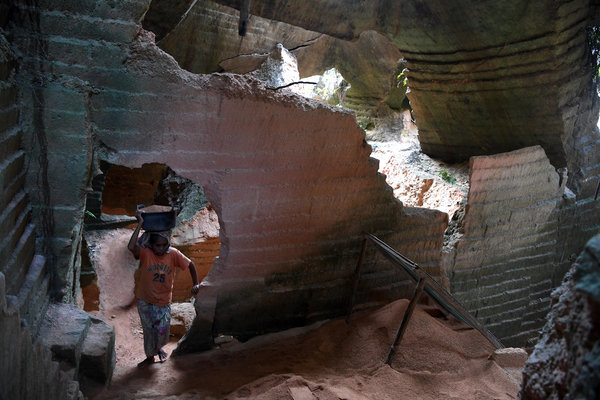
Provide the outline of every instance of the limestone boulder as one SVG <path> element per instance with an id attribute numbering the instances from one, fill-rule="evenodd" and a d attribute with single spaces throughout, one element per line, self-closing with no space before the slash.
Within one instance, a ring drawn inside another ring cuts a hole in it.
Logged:
<path id="1" fill-rule="evenodd" d="M 284 48 L 282 44 L 278 43 L 275 48 L 258 68 L 251 73 L 255 77 L 266 83 L 268 87 L 277 88 L 300 80 L 298 69 L 298 65 L 296 57 Z"/>
<path id="2" fill-rule="evenodd" d="M 97 381 L 106 384 L 110 383 L 115 366 L 116 361 L 115 344 L 115 328 L 98 318 L 91 316 L 91 324 L 83 343 L 80 364 L 80 373 Z"/>
<path id="3" fill-rule="evenodd" d="M 196 315 L 193 303 L 187 302 L 185 303 L 171 303 L 171 311 L 170 334 L 180 338 L 185 335 L 187 329 L 192 323 Z"/>

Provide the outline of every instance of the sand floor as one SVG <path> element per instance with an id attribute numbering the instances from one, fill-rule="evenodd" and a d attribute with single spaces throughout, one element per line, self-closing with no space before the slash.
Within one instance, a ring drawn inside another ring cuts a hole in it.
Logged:
<path id="1" fill-rule="evenodd" d="M 495 349 L 482 335 L 449 318 L 426 312 L 423 308 L 417 307 L 401 344 L 397 347 L 390 366 L 384 363 L 409 300 L 399 300 L 377 310 L 354 313 L 349 325 L 342 318 L 255 338 L 244 343 L 234 341 L 206 352 L 169 358 L 165 363 L 156 363 L 144 369 L 136 368 L 137 363 L 144 358 L 141 328 L 135 307 L 125 310 L 119 307 L 131 301 L 135 261 L 125 248 L 131 231 L 123 229 L 92 234 L 93 252 L 99 275 L 101 310 L 93 313 L 115 325 L 117 362 L 110 388 L 101 388 L 88 382 L 82 385 L 85 395 L 92 399 L 289 399 L 297 400 L 322 399 L 424 400 L 431 399 L 516 399 L 519 383 L 488 357 Z M 174 340 L 165 347 L 169 354 L 177 346 Z"/>

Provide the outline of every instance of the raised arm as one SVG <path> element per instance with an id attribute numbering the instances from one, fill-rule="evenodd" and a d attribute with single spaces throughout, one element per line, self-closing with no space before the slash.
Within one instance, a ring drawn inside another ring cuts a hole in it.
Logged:
<path id="1" fill-rule="evenodd" d="M 138 225 L 133 232 L 128 244 L 128 248 L 132 253 L 136 259 L 139 259 L 140 253 L 140 248 L 138 242 L 139 233 L 141 229 L 143 222 L 143 217 L 141 211 L 137 210 L 136 213 L 136 217 L 138 221 Z"/>

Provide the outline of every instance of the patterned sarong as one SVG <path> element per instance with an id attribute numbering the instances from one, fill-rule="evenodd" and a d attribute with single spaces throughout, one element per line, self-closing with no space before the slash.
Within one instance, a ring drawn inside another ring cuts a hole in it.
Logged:
<path id="1" fill-rule="evenodd" d="M 170 324 L 170 305 L 162 306 L 153 305 L 138 298 L 137 305 L 143 331 L 144 343 L 144 350 L 147 357 L 152 357 L 159 354 L 159 350 L 168 343 Z"/>

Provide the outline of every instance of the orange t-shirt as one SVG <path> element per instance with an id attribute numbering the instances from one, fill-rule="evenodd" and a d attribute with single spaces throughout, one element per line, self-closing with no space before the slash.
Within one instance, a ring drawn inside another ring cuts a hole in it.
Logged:
<path id="1" fill-rule="evenodd" d="M 163 306 L 170 304 L 172 296 L 172 290 L 175 272 L 175 267 L 183 270 L 187 269 L 191 260 L 176 248 L 170 247 L 168 252 L 161 256 L 156 256 L 153 251 L 147 248 L 140 248 L 140 273 L 135 292 L 136 297 L 146 302 L 154 305 Z"/>

